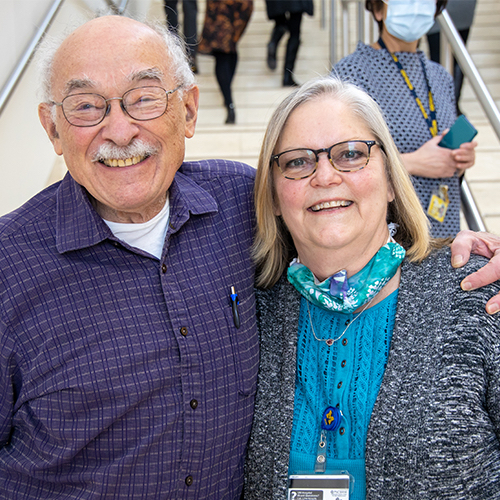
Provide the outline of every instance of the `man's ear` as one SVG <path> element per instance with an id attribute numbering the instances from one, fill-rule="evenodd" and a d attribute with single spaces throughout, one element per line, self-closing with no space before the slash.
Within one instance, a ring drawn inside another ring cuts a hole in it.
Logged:
<path id="1" fill-rule="evenodd" d="M 185 137 L 190 139 L 194 135 L 197 118 L 198 109 L 199 101 L 199 90 L 198 86 L 194 85 L 184 93 L 183 100 L 185 108 Z"/>
<path id="2" fill-rule="evenodd" d="M 38 113 L 40 121 L 54 147 L 54 151 L 59 155 L 62 155 L 62 151 L 61 144 L 59 138 L 59 134 L 57 131 L 56 125 L 53 119 L 52 111 L 51 106 L 47 103 L 40 103 L 38 109 Z"/>

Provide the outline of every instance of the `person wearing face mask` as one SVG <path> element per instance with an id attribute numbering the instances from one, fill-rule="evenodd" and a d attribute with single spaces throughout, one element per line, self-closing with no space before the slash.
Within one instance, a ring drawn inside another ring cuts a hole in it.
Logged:
<path id="1" fill-rule="evenodd" d="M 366 9 L 371 12 L 378 23 L 380 36 L 377 42 L 370 46 L 359 42 L 355 52 L 339 61 L 333 68 L 333 73 L 357 85 L 369 93 L 382 108 L 394 140 L 402 156 L 405 168 L 411 175 L 414 186 L 431 225 L 432 237 L 454 237 L 460 229 L 460 178 L 466 169 L 474 166 L 476 142 L 464 143 L 455 151 L 437 145 L 456 119 L 456 106 L 453 79 L 443 67 L 427 59 L 422 51 L 418 49 L 419 40 L 433 25 L 436 17 L 446 6 L 447 0 L 366 0 Z"/>

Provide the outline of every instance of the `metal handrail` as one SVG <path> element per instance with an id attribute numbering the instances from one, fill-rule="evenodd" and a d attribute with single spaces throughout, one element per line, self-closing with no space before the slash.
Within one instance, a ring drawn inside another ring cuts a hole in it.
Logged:
<path id="1" fill-rule="evenodd" d="M 482 79 L 448 13 L 445 9 L 437 18 L 443 34 L 450 45 L 454 56 L 463 72 L 470 82 L 472 87 L 496 134 L 500 139 L 500 114 L 495 103 Z M 461 195 L 462 211 L 470 229 L 475 230 L 486 231 L 486 227 L 466 179 L 462 176 L 461 187 Z M 336 62 L 336 45 L 334 41 L 335 35 L 334 27 L 335 21 L 332 17 L 331 24 L 331 60 Z M 361 5 L 362 0 L 341 0 L 344 16 L 347 12 L 347 4 L 353 1 Z M 363 24 L 361 18 L 363 14 L 361 7 L 358 11 L 358 30 L 362 29 Z M 347 33 L 343 33 L 344 56 L 348 55 L 346 48 Z M 332 16 L 335 11 L 334 7 L 336 0 L 331 0 Z M 366 43 L 367 30 L 365 28 L 363 35 Z M 343 21 L 344 32 L 347 24 Z"/>
<path id="2" fill-rule="evenodd" d="M 475 93 L 477 98 L 497 135 L 500 139 L 500 113 L 497 108 L 495 103 L 482 79 L 448 13 L 445 9 L 438 17 L 437 20 L 442 30 L 463 73 L 468 79 Z M 463 177 L 461 184 L 461 195 L 462 209 L 468 225 L 470 229 L 475 230 L 486 231 L 486 227 L 465 177 Z"/>
<path id="3" fill-rule="evenodd" d="M 56 15 L 64 0 L 55 0 L 46 15 L 35 35 L 32 39 L 28 47 L 22 56 L 3 88 L 0 94 L 0 114 L 2 113 L 8 101 L 12 95 L 33 56 L 38 45 L 43 38 L 46 32 L 52 23 Z"/>
<path id="4" fill-rule="evenodd" d="M 55 0 L 50 8 L 36 33 L 5 84 L 0 93 L 0 116 L 4 110 L 5 107 L 22 77 L 34 55 L 36 49 L 50 27 L 64 0 Z M 111 0 L 105 0 L 109 7 L 117 14 L 122 15 L 125 10 L 129 0 L 122 0 L 119 7 Z"/>

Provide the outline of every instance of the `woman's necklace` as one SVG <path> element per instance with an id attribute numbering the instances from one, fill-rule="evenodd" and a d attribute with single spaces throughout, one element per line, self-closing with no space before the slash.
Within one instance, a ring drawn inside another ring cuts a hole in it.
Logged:
<path id="1" fill-rule="evenodd" d="M 321 339 L 316 336 L 311 316 L 310 310 L 309 303 L 306 298 L 306 303 L 308 312 L 309 320 L 312 332 L 315 339 L 320 342 L 325 342 L 327 346 L 332 346 L 336 342 L 342 338 L 348 329 L 352 324 L 355 321 L 359 318 L 368 307 L 374 299 L 374 297 L 369 301 L 365 305 L 358 315 L 351 321 L 349 323 L 340 336 L 334 339 L 331 338 L 327 339 Z"/>
<path id="2" fill-rule="evenodd" d="M 338 405 L 336 407 L 332 406 L 327 406 L 322 415 L 321 422 L 321 430 L 320 437 L 317 448 L 316 459 L 314 469 L 316 473 L 323 473 L 326 471 L 327 451 L 327 431 L 336 431 L 340 426 L 343 416 L 343 414 Z M 341 339 L 353 322 L 357 320 L 369 306 L 375 297 L 374 297 L 366 303 L 358 315 L 351 321 L 349 323 L 340 336 L 334 339 L 321 339 L 316 336 L 314 329 L 310 311 L 309 303 L 306 298 L 306 302 L 311 330 L 316 341 L 325 342 L 327 346 L 331 346 L 337 341 Z"/>

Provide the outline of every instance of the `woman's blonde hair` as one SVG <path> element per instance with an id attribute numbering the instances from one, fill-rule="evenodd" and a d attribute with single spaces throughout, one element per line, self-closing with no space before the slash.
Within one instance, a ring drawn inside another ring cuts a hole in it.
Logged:
<path id="1" fill-rule="evenodd" d="M 277 154 L 276 147 L 288 119 L 294 110 L 303 103 L 328 96 L 348 106 L 354 115 L 363 121 L 375 139 L 382 145 L 381 149 L 384 159 L 386 175 L 394 194 L 394 200 L 388 204 L 387 221 L 400 225 L 394 239 L 407 250 L 407 256 L 412 262 L 420 261 L 426 257 L 434 245 L 430 238 L 429 223 L 414 189 L 409 175 L 403 166 L 402 161 L 379 107 L 371 97 L 361 89 L 334 76 L 329 76 L 312 80 L 303 85 L 286 97 L 273 114 L 268 125 L 260 153 L 255 184 L 255 200 L 257 227 L 253 250 L 253 256 L 258 268 L 257 285 L 261 287 L 271 287 L 279 278 L 296 253 L 291 236 L 281 217 L 275 215 L 275 189 L 273 179 L 273 164 L 271 160 L 272 154 Z"/>

